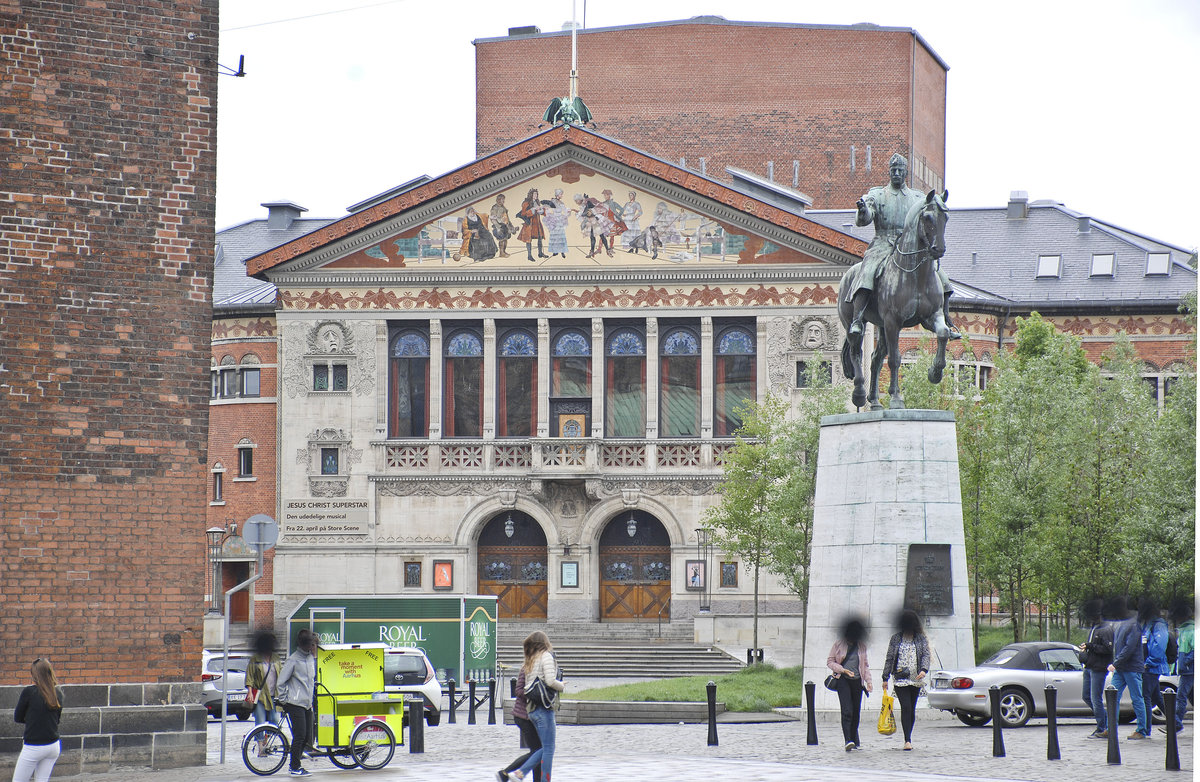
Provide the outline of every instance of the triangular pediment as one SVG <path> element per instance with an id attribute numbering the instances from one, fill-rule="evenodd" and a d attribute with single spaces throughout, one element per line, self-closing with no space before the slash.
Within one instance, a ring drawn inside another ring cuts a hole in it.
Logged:
<path id="1" fill-rule="evenodd" d="M 318 272 L 390 271 L 453 272 L 571 271 L 594 272 L 759 264 L 848 265 L 861 256 L 865 243 L 718 183 L 575 127 L 553 129 L 330 224 L 324 228 L 247 261 L 248 272 L 261 275 L 268 270 Z"/>

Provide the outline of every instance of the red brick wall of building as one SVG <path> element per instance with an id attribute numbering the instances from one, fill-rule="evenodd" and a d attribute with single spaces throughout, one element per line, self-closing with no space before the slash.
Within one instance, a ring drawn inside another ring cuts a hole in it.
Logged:
<path id="1" fill-rule="evenodd" d="M 594 115 L 598 131 L 654 155 L 699 170 L 702 157 L 708 177 L 728 179 L 723 168 L 731 165 L 765 177 L 768 161 L 773 161 L 776 182 L 793 183 L 793 160 L 799 161 L 799 189 L 813 198 L 815 208 L 850 208 L 867 188 L 886 182 L 887 159 L 895 152 L 923 159 L 939 179 L 944 176 L 945 97 L 946 71 L 910 32 L 873 29 L 776 27 L 764 25 L 678 24 L 583 32 L 578 36 L 579 92 Z M 476 97 L 477 155 L 484 155 L 534 134 L 550 99 L 567 94 L 571 52 L 571 36 L 560 34 L 476 42 Z M 872 146 L 872 168 L 866 169 L 867 145 Z"/>
<path id="2" fill-rule="evenodd" d="M 195 681 L 199 671 L 204 551 L 205 481 L 211 270 L 215 182 L 217 2 L 64 4 L 45 0 L 0 3 L 0 465 L 5 565 L 0 576 L 0 630 L 5 640 L 0 683 L 23 684 L 36 655 L 49 656 L 66 682 Z"/>

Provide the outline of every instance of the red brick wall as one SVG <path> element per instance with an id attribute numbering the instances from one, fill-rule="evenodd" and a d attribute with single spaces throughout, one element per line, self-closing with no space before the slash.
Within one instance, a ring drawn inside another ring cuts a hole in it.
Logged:
<path id="1" fill-rule="evenodd" d="M 204 553 L 205 481 L 211 264 L 214 230 L 217 3 L 213 0 L 143 3 L 67 4 L 45 0 L 0 3 L 0 395 L 0 499 L 5 547 L 0 583 L 1 684 L 25 684 L 33 657 L 48 654 L 64 682 L 194 681 L 198 676 Z"/>
<path id="2" fill-rule="evenodd" d="M 595 116 L 599 132 L 675 163 L 686 157 L 688 167 L 699 170 L 702 156 L 708 176 L 728 180 L 723 168 L 731 165 L 765 177 L 768 161 L 774 161 L 775 181 L 792 185 L 794 159 L 800 162 L 799 189 L 814 198 L 814 208 L 850 208 L 867 188 L 886 182 L 888 158 L 895 152 L 923 156 L 940 177 L 944 175 L 945 71 L 909 33 L 866 29 L 823 29 L 738 25 L 682 24 L 584 33 L 578 36 L 580 93 Z M 479 42 L 476 46 L 477 92 L 477 155 L 487 154 L 534 133 L 551 98 L 566 95 L 571 45 L 569 34 Z M 872 169 L 866 170 L 866 145 L 872 146 Z M 851 170 L 851 145 L 856 147 L 855 168 Z"/>

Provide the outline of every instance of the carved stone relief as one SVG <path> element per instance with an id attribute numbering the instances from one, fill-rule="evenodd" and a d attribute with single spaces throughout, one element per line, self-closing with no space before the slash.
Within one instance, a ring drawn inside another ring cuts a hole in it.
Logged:
<path id="1" fill-rule="evenodd" d="M 774 390 L 789 387 L 792 374 L 792 365 L 787 354 L 788 346 L 788 336 L 792 319 L 784 317 L 776 317 L 770 319 L 767 324 L 767 336 L 766 340 L 768 388 Z"/>
<path id="2" fill-rule="evenodd" d="M 284 354 L 287 358 L 283 373 L 284 392 L 292 398 L 312 391 L 313 365 L 317 363 L 347 363 L 347 392 L 360 396 L 371 393 L 375 387 L 376 360 L 373 339 L 373 327 L 369 324 L 359 324 L 353 327 L 341 321 L 321 321 L 312 326 L 293 325 L 284 329 Z"/>
<path id="3" fill-rule="evenodd" d="M 832 352 L 838 350 L 840 333 L 836 319 L 832 316 L 814 316 L 807 316 L 792 324 L 790 349 L 794 351 L 811 352 L 820 351 L 826 354 L 826 359 L 831 358 Z"/>

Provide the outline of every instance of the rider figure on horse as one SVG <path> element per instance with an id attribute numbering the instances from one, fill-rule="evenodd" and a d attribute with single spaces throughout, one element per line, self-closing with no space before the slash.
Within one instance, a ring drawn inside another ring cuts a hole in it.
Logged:
<path id="1" fill-rule="evenodd" d="M 861 267 L 856 279 L 852 298 L 853 316 L 849 331 L 851 335 L 861 336 L 863 332 L 863 314 L 873 293 L 877 276 L 892 255 L 903 230 L 907 215 L 914 206 L 925 202 L 927 196 L 906 186 L 908 164 L 905 157 L 896 152 L 889 161 L 890 185 L 871 188 L 857 203 L 856 226 L 863 226 L 874 223 L 876 234 L 864 254 Z M 952 293 L 949 278 L 939 266 L 937 272 L 944 293 L 943 312 L 946 323 L 950 330 L 950 339 L 959 339 L 962 335 L 951 325 L 948 307 L 948 301 Z M 903 258 L 896 258 L 902 264 Z"/>

